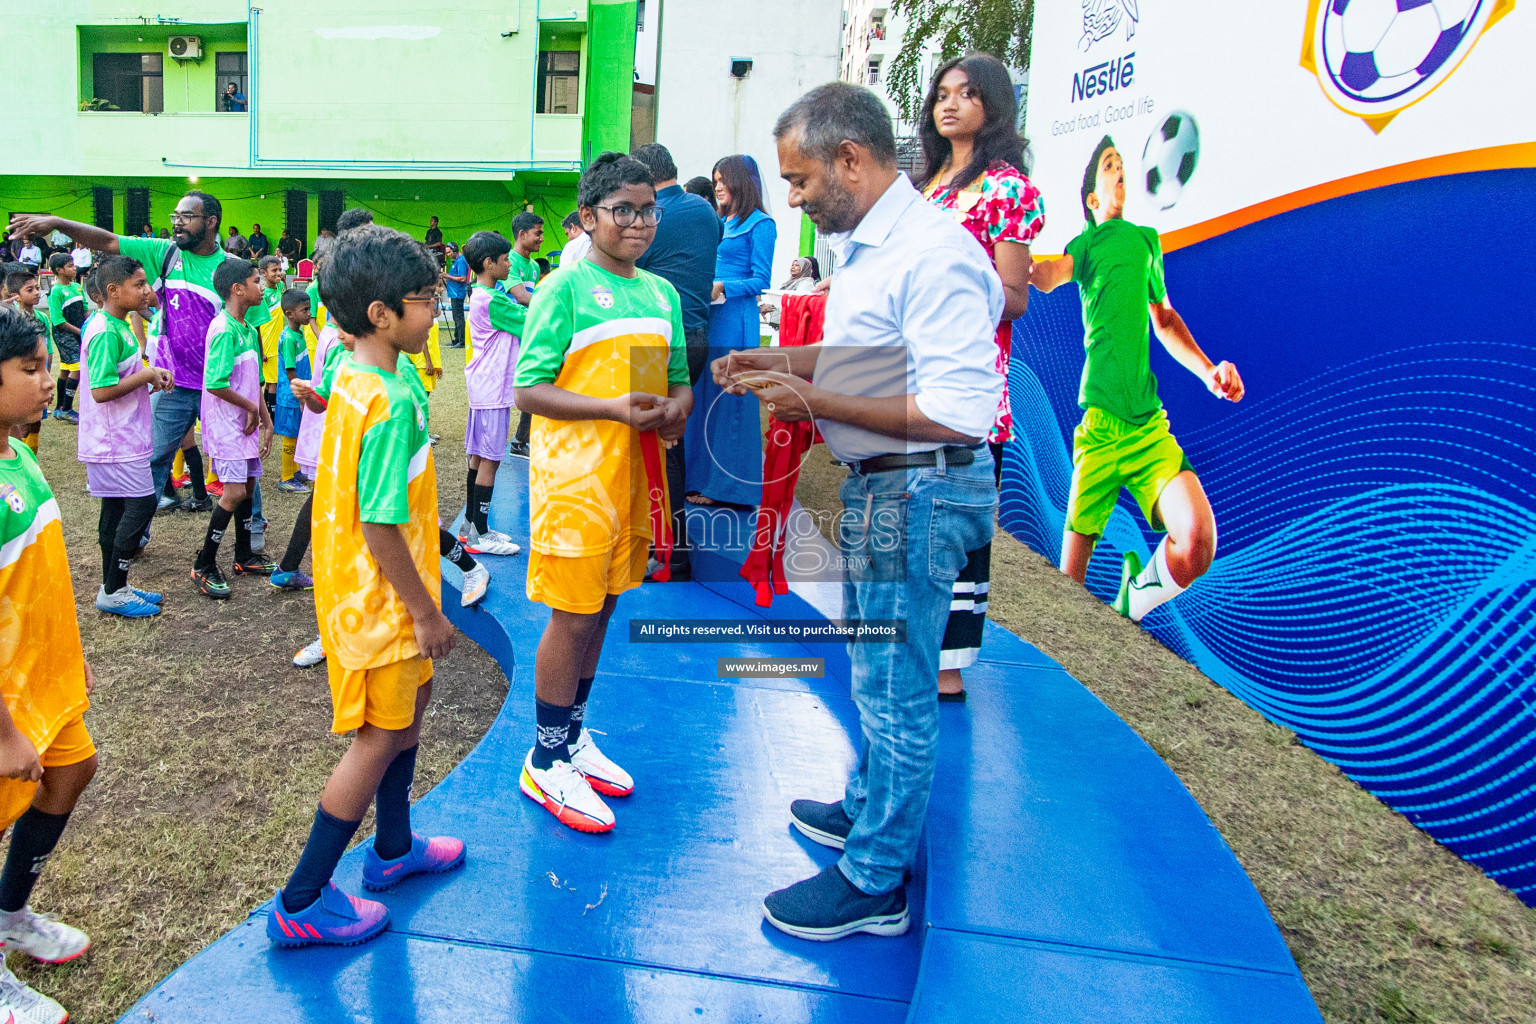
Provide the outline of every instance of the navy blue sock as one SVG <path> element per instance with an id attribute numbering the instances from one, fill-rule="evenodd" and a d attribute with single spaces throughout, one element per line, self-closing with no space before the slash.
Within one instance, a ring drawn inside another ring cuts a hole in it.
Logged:
<path id="1" fill-rule="evenodd" d="M 537 740 L 532 752 L 533 767 L 543 770 L 550 768 L 556 760 L 569 760 L 568 736 L 571 723 L 572 708 L 553 705 L 536 698 Z"/>
<path id="2" fill-rule="evenodd" d="M 579 739 L 583 725 L 587 703 L 595 677 L 588 677 L 579 680 L 574 704 L 571 710 L 571 719 L 568 734 L 568 743 L 573 749 Z"/>
<path id="3" fill-rule="evenodd" d="M 0 909 L 9 912 L 19 911 L 25 906 L 44 864 L 55 848 L 70 817 L 68 813 L 60 815 L 48 814 L 32 806 L 18 819 L 14 828 L 10 848 L 0 880 Z"/>
<path id="4" fill-rule="evenodd" d="M 410 851 L 412 843 L 410 820 L 410 795 L 419 744 L 397 754 L 386 771 L 376 793 L 376 834 L 373 848 L 379 857 L 389 860 L 403 856 Z"/>
<path id="5" fill-rule="evenodd" d="M 339 861 L 361 822 L 347 822 L 330 815 L 322 807 L 318 808 L 310 836 L 298 863 L 282 895 L 283 907 L 291 914 L 299 913 L 311 906 L 319 897 L 321 890 L 329 883 Z"/>

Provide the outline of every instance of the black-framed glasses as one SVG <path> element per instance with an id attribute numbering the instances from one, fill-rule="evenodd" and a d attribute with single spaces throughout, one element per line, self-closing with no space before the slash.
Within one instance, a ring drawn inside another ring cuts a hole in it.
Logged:
<path id="1" fill-rule="evenodd" d="M 625 204 L 616 204 L 612 206 L 593 206 L 593 210 L 607 210 L 617 226 L 623 228 L 631 226 L 637 218 L 646 226 L 655 226 L 661 218 L 663 210 L 658 206 L 653 204 L 638 208 Z"/>
<path id="2" fill-rule="evenodd" d="M 178 212 L 174 212 L 168 217 L 172 223 L 181 223 L 204 219 L 205 215 L 199 214 L 195 215 L 189 214 L 183 214 Z"/>

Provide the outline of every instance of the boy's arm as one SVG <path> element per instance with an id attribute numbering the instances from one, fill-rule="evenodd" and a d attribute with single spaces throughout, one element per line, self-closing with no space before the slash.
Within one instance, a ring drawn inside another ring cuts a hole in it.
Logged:
<path id="1" fill-rule="evenodd" d="M 1035 260 L 1032 265 L 1029 277 L 1029 284 L 1041 293 L 1049 293 L 1072 279 L 1075 265 L 1074 258 L 1069 254 L 1055 259 Z"/>
<path id="2" fill-rule="evenodd" d="M 1214 364 L 1199 347 L 1182 318 L 1165 297 L 1162 301 L 1149 304 L 1152 328 L 1159 341 L 1174 359 L 1204 382 L 1209 390 L 1218 397 L 1237 402 L 1244 396 L 1244 386 L 1235 366 L 1228 362 Z"/>
<path id="3" fill-rule="evenodd" d="M 433 659 L 445 657 L 455 644 L 452 627 L 430 594 L 417 571 L 405 538 L 397 525 L 363 521 L 361 527 L 364 539 L 385 577 L 400 596 L 414 622 L 416 641 L 423 657 Z"/>
<path id="4" fill-rule="evenodd" d="M 91 387 L 92 399 L 100 404 L 116 400 L 146 386 L 161 390 L 171 377 L 169 370 L 153 367 L 144 367 L 113 384 Z"/>

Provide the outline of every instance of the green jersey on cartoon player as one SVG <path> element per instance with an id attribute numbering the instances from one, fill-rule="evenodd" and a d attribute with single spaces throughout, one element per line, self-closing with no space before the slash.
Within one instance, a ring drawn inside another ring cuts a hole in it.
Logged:
<path id="1" fill-rule="evenodd" d="M 1105 530 L 1122 486 L 1132 494 L 1150 526 L 1167 534 L 1145 567 L 1135 552 L 1125 552 L 1116 610 L 1136 621 L 1185 590 L 1210 567 L 1215 548 L 1215 524 L 1211 506 L 1190 463 L 1171 432 L 1150 364 L 1149 328 L 1172 357 L 1197 376 L 1216 397 L 1239 402 L 1245 393 L 1241 378 L 1231 362 L 1213 363 L 1203 352 L 1168 298 L 1161 247 L 1156 230 L 1124 221 L 1125 185 L 1123 164 L 1110 136 L 1101 139 L 1085 171 L 1081 195 L 1086 226 L 1067 246 L 1063 258 L 1034 265 L 1030 284 L 1047 293 L 1071 280 L 1079 285 L 1084 329 L 1085 361 L 1078 394 L 1083 416 L 1073 435 L 1073 474 L 1066 513 L 1061 560 L 1061 571 L 1083 583 L 1095 544 Z"/>

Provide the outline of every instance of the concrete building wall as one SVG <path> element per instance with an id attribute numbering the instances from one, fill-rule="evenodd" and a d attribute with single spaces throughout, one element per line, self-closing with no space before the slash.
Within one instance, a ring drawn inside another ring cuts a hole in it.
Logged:
<path id="1" fill-rule="evenodd" d="M 801 213 L 788 207 L 788 186 L 780 179 L 772 128 L 782 110 L 810 88 L 839 78 L 841 0 L 786 0 L 774 4 L 751 0 L 664 0 L 657 77 L 657 140 L 671 149 L 683 180 L 696 175 L 709 176 L 716 159 L 735 153 L 752 154 L 762 171 L 770 210 L 779 228 L 773 272 L 775 283 L 787 275 L 789 262 L 800 252 Z M 754 66 L 744 79 L 732 78 L 730 64 L 733 57 L 751 58 Z"/>

